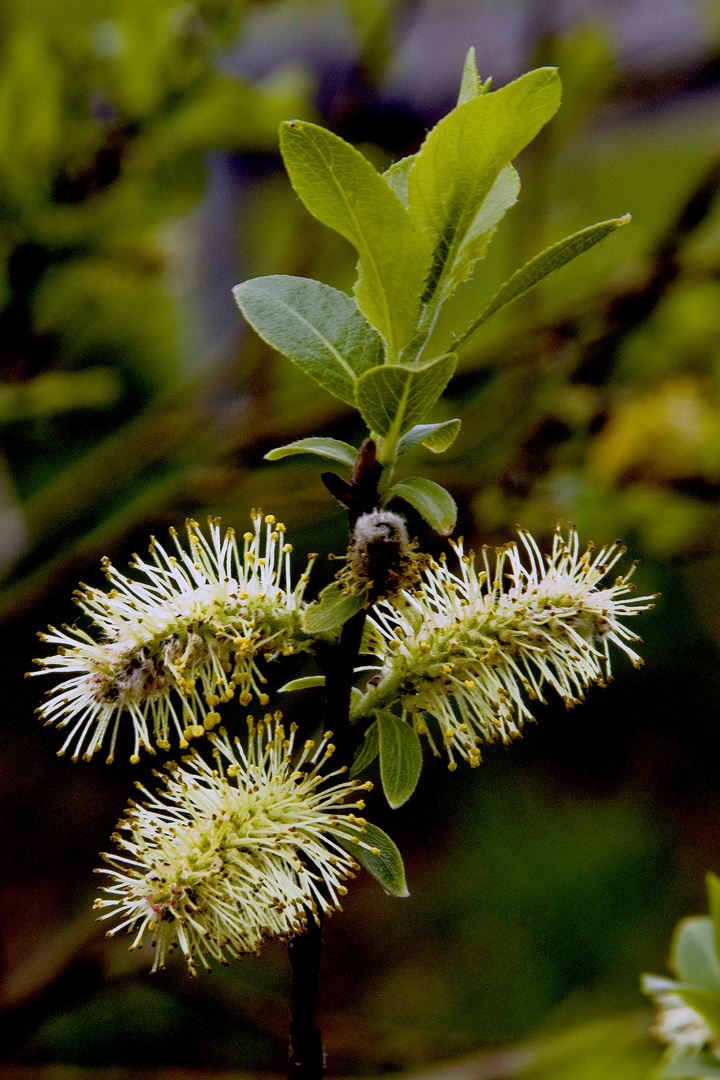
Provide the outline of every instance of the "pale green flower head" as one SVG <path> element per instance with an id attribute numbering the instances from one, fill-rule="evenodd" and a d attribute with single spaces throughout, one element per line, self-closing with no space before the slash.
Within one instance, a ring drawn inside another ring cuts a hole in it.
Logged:
<path id="1" fill-rule="evenodd" d="M 524 556 L 516 543 L 497 550 L 493 567 L 484 549 L 478 568 L 472 555 L 465 555 L 462 542 L 454 544 L 459 560 L 458 573 L 451 571 L 443 557 L 424 572 L 421 590 L 404 592 L 398 600 L 378 604 L 369 615 L 368 647 L 381 654 L 381 665 L 373 687 L 354 707 L 355 718 L 372 715 L 372 709 L 400 701 L 402 717 L 427 738 L 437 755 L 437 740 L 425 717 L 434 717 L 441 742 L 454 769 L 456 754 L 476 766 L 480 761 L 480 744 L 499 738 L 506 742 L 518 735 L 525 721 L 533 719 L 528 702 L 542 698 L 547 685 L 559 693 L 568 708 L 578 703 L 591 683 L 604 684 L 611 676 L 610 645 L 617 646 L 638 666 L 643 662 L 629 644 L 639 640 L 622 621 L 652 607 L 650 596 L 635 598 L 630 580 L 635 564 L 622 576 L 607 580 L 626 549 L 617 543 L 596 552 L 591 545 L 581 553 L 575 528 L 571 527 L 567 539 L 556 529 L 551 555 L 545 560 L 529 533 L 519 532 Z"/>
<path id="2" fill-rule="evenodd" d="M 173 735 L 181 748 L 220 722 L 216 707 L 237 693 L 241 705 L 248 705 L 254 695 L 264 707 L 269 700 L 262 687 L 266 681 L 259 662 L 312 647 L 312 641 L 302 630 L 303 595 L 314 556 L 293 587 L 290 568 L 291 545 L 285 542 L 285 526 L 258 510 L 252 512 L 253 531 L 245 534 L 241 551 L 232 528 L 221 534 L 218 518 L 209 520 L 209 538 L 193 520 L 186 523 L 190 551 L 181 547 L 176 532 L 171 530 L 174 552 L 168 552 L 152 537 L 149 562 L 135 555 L 132 578 L 116 570 L 107 559 L 103 564 L 111 589 L 106 592 L 83 585 L 75 594 L 76 603 L 96 627 L 96 637 L 74 624 L 38 636 L 57 647 L 57 654 L 36 661 L 44 672 L 66 677 L 52 690 L 38 712 L 45 721 L 70 730 L 59 754 L 71 747 L 73 759 L 90 757 L 101 748 L 110 729 L 109 762 L 113 759 L 120 720 L 127 715 L 135 733 L 132 760 L 137 761 L 139 748 L 169 750 Z"/>
<path id="3" fill-rule="evenodd" d="M 338 779 L 346 768 L 320 775 L 333 751 L 328 731 L 317 746 L 309 740 L 295 759 L 296 725 L 287 737 L 278 713 L 255 726 L 251 717 L 248 751 L 222 731 L 212 735 L 214 764 L 209 766 L 194 748 L 181 765 L 169 764 L 162 790 L 153 795 L 139 784 L 143 805 L 132 803 L 115 836 L 122 854 L 104 856 L 109 866 L 97 871 L 110 879 L 95 907 L 104 911 L 100 919 L 119 918 L 109 937 L 124 929 L 135 936 L 130 948 L 139 948 L 147 939 L 155 950 L 152 971 L 162 968 L 175 947 L 181 949 L 194 976 L 198 961 L 208 969 L 210 957 L 225 965 L 231 958 L 257 952 L 265 939 L 290 937 L 304 929 L 309 914 L 338 910 L 347 889 L 344 883 L 359 867 L 340 841 L 352 838 L 354 846 L 376 851 L 364 838 L 366 820 L 350 811 L 365 809 L 361 794 L 373 785 Z"/>

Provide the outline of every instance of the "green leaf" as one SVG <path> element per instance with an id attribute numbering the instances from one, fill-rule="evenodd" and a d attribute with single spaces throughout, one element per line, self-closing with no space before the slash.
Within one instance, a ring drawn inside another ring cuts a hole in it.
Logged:
<path id="1" fill-rule="evenodd" d="M 359 254 L 359 276 L 354 290 L 360 306 L 369 320 L 384 336 L 388 349 L 388 359 L 393 360 L 412 335 L 431 257 L 431 242 L 412 224 L 408 211 L 386 180 L 360 152 L 336 135 L 310 123 L 293 121 L 280 126 L 280 147 L 292 185 L 310 212 L 322 222 L 337 231 L 353 244 Z"/>
<path id="2" fill-rule="evenodd" d="M 273 275 L 249 280 L 235 287 L 233 291 L 238 305 L 246 319 L 266 342 L 286 356 L 325 389 L 350 405 L 355 405 L 354 387 L 357 376 L 382 362 L 383 350 L 381 338 L 363 316 L 354 300 L 338 290 L 312 279 L 280 275 Z"/>
<path id="3" fill-rule="evenodd" d="M 381 779 L 384 793 L 390 806 L 395 809 L 404 804 L 410 797 L 417 786 L 422 766 L 422 750 L 419 738 L 413 727 L 387 710 L 378 710 L 376 714 L 378 729 Z"/>
<path id="4" fill-rule="evenodd" d="M 409 213 L 431 240 L 434 253 L 430 290 L 437 287 L 441 301 L 472 271 L 473 259 L 483 254 L 488 229 L 476 221 L 482 206 L 505 167 L 527 145 L 554 114 L 560 103 L 560 81 L 555 68 L 543 68 L 530 72 L 494 93 L 485 93 L 466 101 L 441 120 L 428 135 L 409 174 Z M 492 227 L 517 195 L 517 187 L 511 173 L 506 173 L 493 199 L 494 213 L 487 215 Z"/>
<path id="5" fill-rule="evenodd" d="M 479 75 L 476 60 L 475 47 L 470 47 L 466 56 L 463 68 L 459 93 L 457 103 L 458 106 L 479 96 L 484 93 L 484 85 Z"/>
<path id="6" fill-rule="evenodd" d="M 520 187 L 520 180 L 516 170 L 508 164 L 498 175 L 492 187 L 480 206 L 463 239 L 457 246 L 452 262 L 447 264 L 442 283 L 442 297 L 447 298 L 453 293 L 457 286 L 470 277 L 478 261 L 484 257 L 496 228 L 508 209 L 514 205 L 518 198 Z"/>
<path id="7" fill-rule="evenodd" d="M 716 951 L 720 956 L 720 878 L 711 872 L 706 875 L 706 885 L 708 894 L 710 914 L 713 921 L 715 935 Z"/>
<path id="8" fill-rule="evenodd" d="M 349 444 L 335 439 L 324 437 L 308 437 L 274 449 L 265 454 L 266 460 L 277 460 L 289 456 L 307 453 L 334 460 L 343 464 L 353 467 L 357 456 L 357 449 Z"/>
<path id="9" fill-rule="evenodd" d="M 703 1016 L 713 1030 L 716 1036 L 720 1036 L 720 992 L 712 992 L 680 984 L 677 991 L 682 999 L 692 1008 Z"/>
<path id="10" fill-rule="evenodd" d="M 408 205 L 408 189 L 409 173 L 415 161 L 417 155 L 413 154 L 403 158 L 389 167 L 383 175 L 385 179 L 406 208 Z"/>
<path id="11" fill-rule="evenodd" d="M 400 497 L 413 506 L 434 529 L 442 535 L 449 535 L 455 527 L 457 519 L 457 507 L 452 497 L 443 487 L 428 479 L 420 477 L 409 477 L 398 482 L 386 493 L 384 504 L 396 497 Z"/>
<path id="12" fill-rule="evenodd" d="M 402 437 L 398 445 L 398 455 L 403 454 L 416 445 L 421 443 L 429 449 L 436 453 L 440 453 L 448 449 L 452 445 L 460 430 L 461 422 L 458 418 L 434 424 L 424 424 L 416 425 Z"/>
<path id="13" fill-rule="evenodd" d="M 455 354 L 448 354 L 422 366 L 396 365 L 388 364 L 376 367 L 360 376 L 356 385 L 356 396 L 357 406 L 370 430 L 382 436 L 392 435 L 397 439 L 424 418 L 427 412 L 440 396 L 454 373 L 457 361 Z"/>
<path id="14" fill-rule="evenodd" d="M 364 599 L 363 594 L 354 594 L 348 595 L 342 592 L 338 584 L 332 583 L 321 592 L 318 602 L 308 607 L 305 612 L 302 620 L 304 629 L 310 634 L 330 633 L 340 628 L 343 624 L 363 607 Z"/>
<path id="15" fill-rule="evenodd" d="M 349 830 L 344 833 L 334 833 L 343 845 L 357 860 L 381 885 L 389 895 L 400 897 L 409 897 L 402 858 L 396 846 L 389 836 L 376 826 L 367 822 L 364 833 L 359 836 Z M 360 839 L 371 846 L 370 850 L 359 843 Z"/>
<path id="16" fill-rule="evenodd" d="M 631 221 L 630 214 L 620 218 L 598 223 L 565 238 L 531 259 L 504 283 L 478 318 L 474 320 L 454 342 L 456 346 L 463 342 L 495 313 L 507 304 L 521 296 L 550 274 L 596 244 L 618 228 Z"/>
<path id="17" fill-rule="evenodd" d="M 654 1080 L 698 1080 L 699 1077 L 716 1079 L 720 1080 L 720 1062 L 712 1055 L 708 1053 L 693 1053 L 662 1064 L 662 1066 L 658 1072 L 653 1074 Z"/>
<path id="18" fill-rule="evenodd" d="M 423 440 L 423 445 L 435 453 L 441 453 L 445 451 L 453 444 L 459 433 L 461 426 L 461 419 L 450 420 L 438 425 L 437 430 Z"/>
<path id="19" fill-rule="evenodd" d="M 372 763 L 379 753 L 379 748 L 378 725 L 374 721 L 366 730 L 363 744 L 358 749 L 355 755 L 349 774 L 351 778 L 356 776 Z"/>
<path id="20" fill-rule="evenodd" d="M 318 687 L 324 687 L 326 682 L 326 676 L 310 676 L 296 679 L 289 682 L 280 687 L 278 691 L 279 693 L 303 690 Z"/>
<path id="21" fill-rule="evenodd" d="M 676 928 L 671 947 L 671 964 L 681 982 L 703 991 L 720 994 L 720 966 L 716 949 L 714 925 L 712 919 L 706 916 L 682 919 Z"/>

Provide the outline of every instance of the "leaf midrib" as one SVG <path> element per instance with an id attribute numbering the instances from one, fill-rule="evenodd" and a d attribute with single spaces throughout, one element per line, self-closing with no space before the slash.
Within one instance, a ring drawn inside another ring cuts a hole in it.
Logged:
<path id="1" fill-rule="evenodd" d="M 319 329 L 295 308 L 290 305 L 285 299 L 278 297 L 274 293 L 266 292 L 265 295 L 294 315 L 296 319 L 305 325 L 327 348 L 338 361 L 346 371 L 353 385 L 357 377 L 354 371 L 334 345 Z"/>
<path id="2" fill-rule="evenodd" d="M 362 244 L 363 251 L 360 255 L 370 263 L 373 273 L 380 286 L 380 295 L 387 332 L 386 338 L 388 349 L 388 356 L 395 355 L 395 344 L 389 306 L 386 293 L 378 265 L 366 241 L 363 229 L 350 201 L 347 197 L 343 188 L 338 181 L 331 164 L 320 145 L 315 141 L 315 146 L 348 213 L 355 226 L 358 237 Z M 388 184 L 388 190 L 392 196 L 397 197 Z M 398 203 L 402 208 L 402 204 L 398 198 Z"/>

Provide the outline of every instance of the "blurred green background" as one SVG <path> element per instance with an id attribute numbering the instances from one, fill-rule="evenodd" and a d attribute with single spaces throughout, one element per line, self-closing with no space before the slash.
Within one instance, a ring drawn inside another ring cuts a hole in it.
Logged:
<path id="1" fill-rule="evenodd" d="M 432 419 L 463 418 L 459 441 L 440 458 L 418 448 L 407 467 L 446 484 L 460 505 L 460 531 L 474 544 L 506 542 L 518 521 L 546 541 L 559 518 L 600 544 L 621 535 L 640 564 L 638 588 L 664 593 L 656 611 L 642 619 L 646 668 L 635 673 L 619 658 L 614 683 L 571 714 L 552 701 L 512 748 L 489 747 L 481 769 L 453 774 L 431 760 L 412 803 L 391 814 L 377 797 L 368 812 L 395 837 L 406 858 L 411 898 L 393 901 L 362 877 L 327 930 L 320 1018 L 334 1074 L 369 1075 L 400 1070 L 452 1078 L 526 1077 L 530 1080 L 641 1080 L 660 1054 L 646 1033 L 650 1013 L 637 988 L 641 970 L 663 971 L 672 927 L 680 916 L 705 910 L 703 873 L 720 870 L 720 99 L 720 4 L 715 0 L 556 0 L 194 0 L 0 0 L 0 610 L 2 707 L 0 732 L 2 970 L 0 1076 L 181 1076 L 194 1070 L 282 1072 L 286 1059 L 288 969 L 282 947 L 190 983 L 181 962 L 150 978 L 147 957 L 105 940 L 92 917 L 92 872 L 137 777 L 150 768 L 57 760 L 58 735 L 33 717 L 43 683 L 21 679 L 37 652 L 36 629 L 72 618 L 70 594 L 79 579 L 98 584 L 103 554 L 121 565 L 154 534 L 209 512 L 242 529 L 258 504 L 285 520 L 301 567 L 305 551 L 342 551 L 344 522 L 310 458 L 267 465 L 262 456 L 271 447 L 314 432 L 360 441 L 354 417 L 242 327 L 230 286 L 257 273 L 294 273 L 350 289 L 355 261 L 348 245 L 308 217 L 288 186 L 277 153 L 277 124 L 291 117 L 313 118 L 357 144 L 380 166 L 417 148 L 426 130 L 453 105 L 465 52 L 474 44 L 481 73 L 501 84 L 537 64 L 558 63 L 565 87 L 561 113 L 518 162 L 524 188 L 479 272 L 458 297 L 455 310 L 468 317 L 525 258 L 577 228 L 631 211 L 634 222 L 486 325 L 463 351 L 459 372 Z M 333 572 L 321 559 L 317 586 Z M 412 519 L 425 544 L 442 548 Z"/>

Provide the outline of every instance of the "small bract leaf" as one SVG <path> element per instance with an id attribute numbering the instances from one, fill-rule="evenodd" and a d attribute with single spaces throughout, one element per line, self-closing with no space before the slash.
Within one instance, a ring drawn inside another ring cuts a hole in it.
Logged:
<path id="1" fill-rule="evenodd" d="M 370 430 L 386 437 L 392 430 L 399 438 L 421 420 L 440 396 L 454 373 L 457 361 L 456 354 L 448 354 L 422 366 L 398 365 L 385 364 L 367 371 L 359 378 L 356 387 L 357 406 Z"/>
<path id="2" fill-rule="evenodd" d="M 368 823 L 365 831 L 360 838 L 348 831 L 347 838 L 338 837 L 343 845 L 380 884 L 389 895 L 400 897 L 409 897 L 402 858 L 396 846 L 389 836 L 376 826 Z M 360 839 L 371 847 L 371 851 L 356 841 Z"/>
<path id="3" fill-rule="evenodd" d="M 309 606 L 306 610 L 302 620 L 304 629 L 310 634 L 330 633 L 338 629 L 362 608 L 364 601 L 364 596 L 360 594 L 345 595 L 338 585 L 334 583 L 325 588 L 321 593 L 318 602 Z"/>
<path id="4" fill-rule="evenodd" d="M 293 680 L 280 687 L 278 693 L 304 690 L 312 688 L 325 686 L 326 680 L 326 676 L 309 676 Z"/>
<path id="5" fill-rule="evenodd" d="M 338 136 L 316 125 L 299 121 L 291 121 L 280 126 L 280 147 L 292 185 L 310 212 L 322 222 L 340 233 L 356 248 L 359 256 L 359 277 L 354 289 L 358 302 L 368 319 L 384 336 L 391 361 L 409 340 L 415 328 L 417 310 L 431 258 L 431 243 L 412 223 L 406 208 L 386 180 L 362 154 Z"/>
<path id="6" fill-rule="evenodd" d="M 419 738 L 413 727 L 387 710 L 377 710 L 377 721 L 379 740 L 380 770 L 383 789 L 389 805 L 393 808 L 398 808 L 408 800 L 417 786 L 422 766 L 422 750 Z"/>
<path id="7" fill-rule="evenodd" d="M 716 949 L 714 923 L 710 917 L 702 916 L 683 919 L 676 928 L 671 947 L 671 964 L 681 982 L 705 991 L 720 994 L 720 966 Z"/>
<path id="8" fill-rule="evenodd" d="M 278 460 L 288 456 L 307 453 L 334 460 L 343 464 L 353 467 L 357 456 L 357 449 L 347 443 L 327 437 L 308 437 L 273 449 L 264 455 L 267 460 Z"/>
<path id="9" fill-rule="evenodd" d="M 414 427 L 403 436 L 398 445 L 398 455 L 403 454 L 416 445 L 421 443 L 434 452 L 439 453 L 449 448 L 456 438 L 461 426 L 461 422 L 458 418 L 434 424 L 421 424 Z"/>
<path id="10" fill-rule="evenodd" d="M 246 281 L 233 289 L 236 301 L 246 319 L 266 342 L 286 356 L 318 383 L 335 396 L 351 405 L 355 405 L 354 387 L 357 376 L 382 362 L 383 348 L 381 338 L 361 313 L 355 300 L 340 291 L 312 279 L 280 275 L 272 275 Z"/>
<path id="11" fill-rule="evenodd" d="M 399 497 L 403 499 L 416 509 L 429 524 L 439 533 L 446 536 L 453 532 L 457 519 L 457 507 L 453 498 L 444 488 L 429 479 L 420 477 L 410 477 L 397 482 L 387 493 L 383 503 L 389 502 L 392 498 Z"/>
<path id="12" fill-rule="evenodd" d="M 377 756 L 379 752 L 378 724 L 374 722 L 366 729 L 364 743 L 359 747 L 355 755 L 349 774 L 351 778 L 354 777 L 364 770 Z"/>
<path id="13" fill-rule="evenodd" d="M 454 342 L 456 347 L 460 344 L 500 309 L 524 294 L 550 274 L 596 244 L 618 228 L 631 221 L 630 214 L 620 218 L 598 223 L 565 238 L 531 259 L 504 283 L 483 311 Z"/>
<path id="14" fill-rule="evenodd" d="M 435 453 L 441 453 L 445 451 L 452 445 L 460 431 L 461 425 L 461 419 L 454 419 L 439 425 L 438 430 L 430 434 L 427 438 L 423 440 L 423 445 Z"/>

